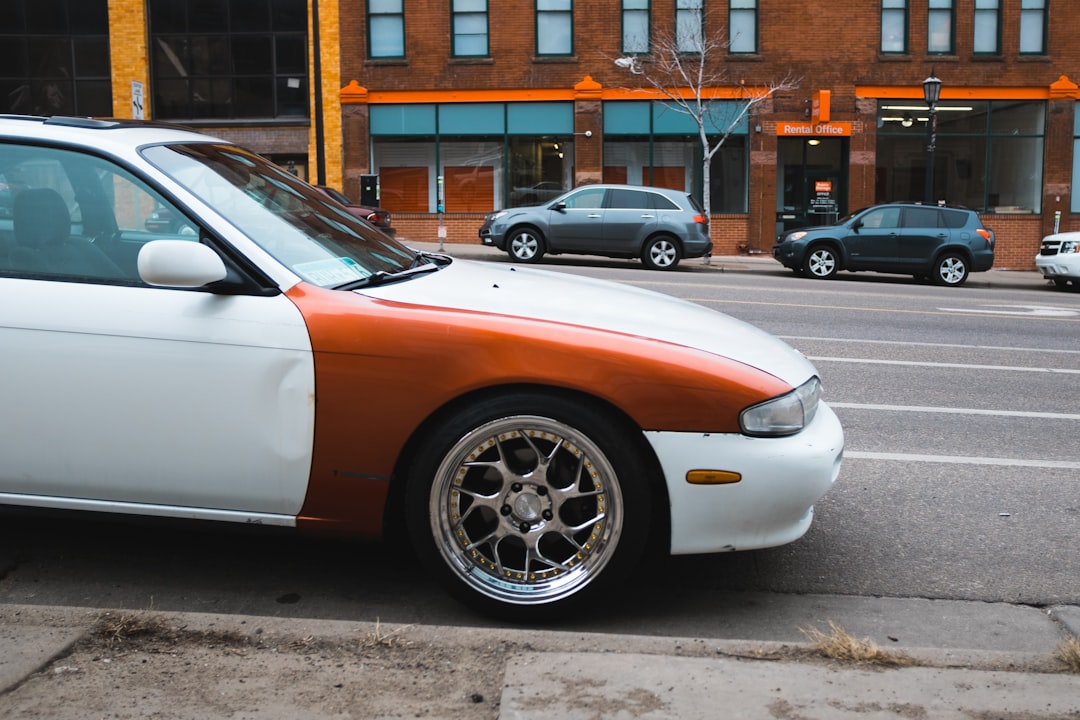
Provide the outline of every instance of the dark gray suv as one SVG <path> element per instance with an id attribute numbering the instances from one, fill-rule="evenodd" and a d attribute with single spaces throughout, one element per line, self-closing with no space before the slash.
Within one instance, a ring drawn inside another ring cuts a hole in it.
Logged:
<path id="1" fill-rule="evenodd" d="M 976 212 L 969 209 L 908 203 L 894 203 L 865 208 L 849 215 L 834 225 L 805 228 L 787 231 L 779 235 L 773 249 L 773 257 L 797 273 L 820 279 L 832 278 L 840 270 L 911 274 L 918 279 L 929 278 L 939 285 L 958 286 L 966 280 L 969 272 L 988 271 L 994 263 L 994 232 L 984 227 Z"/>
<path id="2" fill-rule="evenodd" d="M 541 205 L 505 209 L 488 215 L 479 231 L 481 242 L 507 252 L 514 259 L 521 262 L 536 262 L 545 254 L 571 253 L 621 258 L 639 257 L 649 269 L 672 269 L 682 258 L 702 257 L 711 254 L 712 248 L 706 215 L 694 198 L 685 192 L 662 188 L 625 185 L 588 185 L 577 188 Z"/>

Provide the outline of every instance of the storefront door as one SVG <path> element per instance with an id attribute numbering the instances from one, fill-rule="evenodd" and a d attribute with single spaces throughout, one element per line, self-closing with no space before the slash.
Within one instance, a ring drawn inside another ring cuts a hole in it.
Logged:
<path id="1" fill-rule="evenodd" d="M 829 224 L 847 213 L 847 179 L 848 143 L 846 138 L 794 138 L 778 137 L 777 188 L 777 233 L 799 227 Z"/>

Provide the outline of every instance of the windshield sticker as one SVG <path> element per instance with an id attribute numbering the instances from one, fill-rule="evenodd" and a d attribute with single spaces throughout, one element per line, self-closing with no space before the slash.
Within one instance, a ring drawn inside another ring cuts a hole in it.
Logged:
<path id="1" fill-rule="evenodd" d="M 352 259 L 345 257 L 341 257 L 300 264 L 295 267 L 296 271 L 311 282 L 324 287 L 330 287 L 354 281 L 370 275 Z"/>

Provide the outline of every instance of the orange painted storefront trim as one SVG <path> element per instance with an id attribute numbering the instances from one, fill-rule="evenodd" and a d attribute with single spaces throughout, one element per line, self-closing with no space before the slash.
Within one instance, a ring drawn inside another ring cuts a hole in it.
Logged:
<path id="1" fill-rule="evenodd" d="M 661 91 L 650 88 L 604 88 L 511 89 L 433 90 L 375 91 L 361 87 L 353 80 L 339 92 L 342 105 L 359 104 L 482 103 L 487 102 L 509 102 L 572 101 L 586 96 L 603 100 L 669 100 L 668 96 Z M 703 99 L 740 99 L 752 96 L 754 89 L 741 87 L 710 88 L 702 93 Z M 693 93 L 688 87 L 677 90 L 685 97 L 693 97 Z"/>
<path id="2" fill-rule="evenodd" d="M 941 100 L 1047 100 L 1050 96 L 1050 87 L 991 87 L 987 86 L 955 87 L 944 86 L 941 91 Z M 855 86 L 855 97 L 866 98 L 893 99 L 924 99 L 922 86 Z"/>

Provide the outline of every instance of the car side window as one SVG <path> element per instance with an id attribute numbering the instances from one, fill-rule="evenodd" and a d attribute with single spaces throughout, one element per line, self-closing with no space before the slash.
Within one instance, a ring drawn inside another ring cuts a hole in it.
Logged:
<path id="1" fill-rule="evenodd" d="M 606 190 L 602 188 L 586 188 L 564 198 L 565 208 L 572 209 L 598 209 L 602 207 Z"/>
<path id="2" fill-rule="evenodd" d="M 968 214 L 962 211 L 956 210 L 944 209 L 940 211 L 942 220 L 944 221 L 944 226 L 951 229 L 959 229 L 964 227 L 968 221 Z"/>
<path id="3" fill-rule="evenodd" d="M 657 193 L 648 193 L 652 203 L 651 208 L 659 210 L 673 210 L 677 211 L 681 209 L 676 203 L 669 198 Z"/>
<path id="4" fill-rule="evenodd" d="M 651 209 L 650 194 L 637 190 L 622 188 L 614 188 L 609 191 L 608 196 L 608 209 Z"/>
<path id="5" fill-rule="evenodd" d="M 941 226 L 939 222 L 940 212 L 937 208 L 923 207 L 905 209 L 903 226 L 906 228 L 936 228 Z"/>
<path id="6" fill-rule="evenodd" d="M 881 229 L 896 228 L 899 226 L 900 208 L 889 207 L 876 209 L 869 212 L 864 215 L 861 220 L 861 226 L 870 229 Z"/>
<path id="7" fill-rule="evenodd" d="M 149 240 L 167 236 L 198 241 L 198 234 L 175 207 L 121 167 L 96 157 L 70 151 L 36 146 L 2 145 L 0 149 L 0 184 L 12 187 L 7 211 L 0 214 L 0 273 L 66 281 L 138 284 L 137 258 L 140 247 Z"/>

